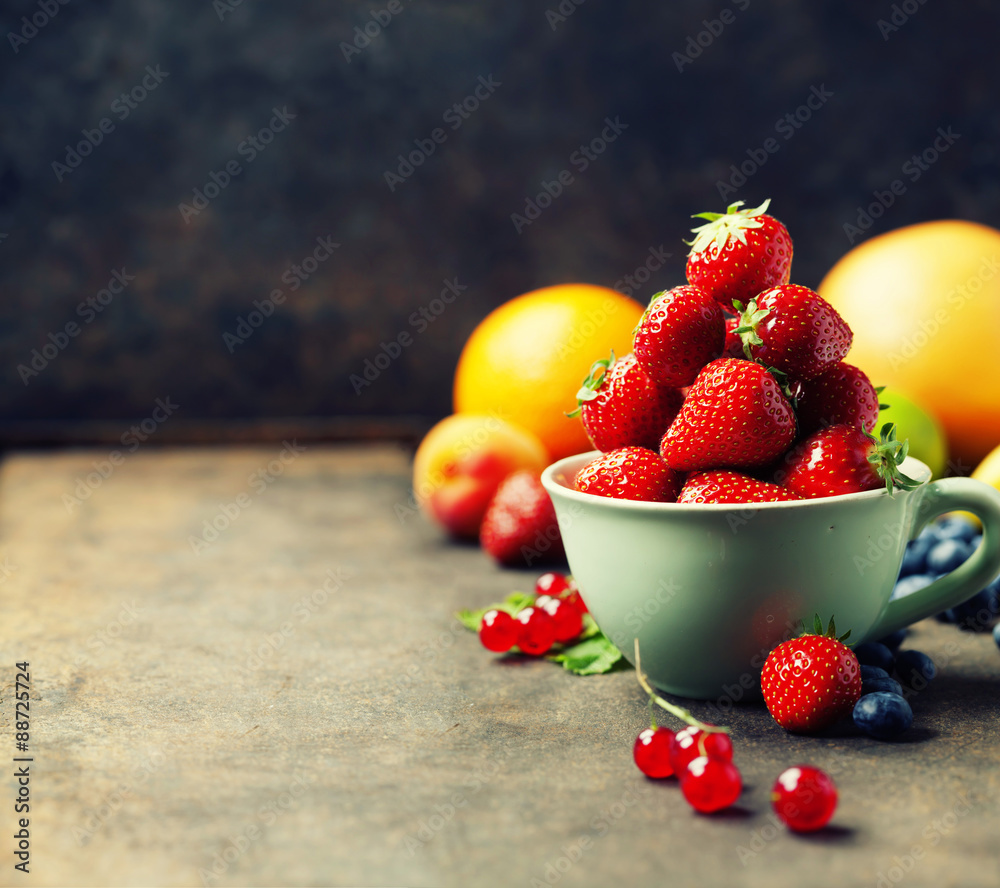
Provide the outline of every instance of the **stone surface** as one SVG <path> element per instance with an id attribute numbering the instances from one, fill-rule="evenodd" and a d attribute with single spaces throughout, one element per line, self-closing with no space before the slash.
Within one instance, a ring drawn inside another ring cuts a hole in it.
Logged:
<path id="1" fill-rule="evenodd" d="M 631 742 L 648 721 L 645 701 L 630 670 L 581 679 L 547 662 L 507 661 L 487 653 L 451 616 L 459 607 L 483 605 L 533 581 L 534 572 L 500 571 L 474 546 L 451 545 L 410 509 L 408 457 L 393 447 L 309 449 L 297 456 L 279 447 L 136 451 L 79 504 L 64 501 L 108 451 L 11 454 L 0 469 L 0 554 L 6 573 L 0 588 L 0 752 L 12 754 L 13 663 L 31 663 L 32 875 L 14 873 L 9 837 L 0 846 L 0 883 L 14 885 L 278 885 L 384 886 L 734 884 L 755 886 L 904 884 L 908 886 L 995 886 L 1000 760 L 997 746 L 1000 655 L 990 639 L 929 621 L 916 626 L 908 643 L 934 656 L 942 676 L 915 700 L 916 725 L 899 743 L 878 743 L 845 728 L 817 738 L 786 735 L 758 705 L 738 705 L 728 714 L 694 702 L 693 712 L 730 723 L 746 787 L 736 809 L 708 818 L 691 813 L 674 783 L 642 780 L 631 761 Z M 830 828 L 801 838 L 772 825 L 767 792 L 780 770 L 801 761 L 825 767 L 837 782 L 842 800 Z M 190 542 L 210 523 L 230 524 L 204 547 Z M 13 834 L 11 804 L 0 804 L 0 834 Z M 11 800 L 17 787 L 8 767 L 0 791 Z"/>

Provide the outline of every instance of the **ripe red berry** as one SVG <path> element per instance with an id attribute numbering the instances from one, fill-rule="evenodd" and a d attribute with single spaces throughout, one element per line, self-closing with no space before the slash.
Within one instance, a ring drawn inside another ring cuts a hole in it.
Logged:
<path id="1" fill-rule="evenodd" d="M 653 778 L 665 778 L 674 774 L 674 769 L 671 763 L 669 752 L 670 742 L 674 735 L 670 729 L 663 727 L 646 729 L 638 735 L 633 748 L 633 757 L 638 768 L 647 776 Z"/>
<path id="2" fill-rule="evenodd" d="M 495 609 L 489 611 L 483 616 L 479 631 L 479 636 L 483 646 L 492 651 L 500 653 L 508 651 L 518 642 L 518 626 L 514 618 L 507 612 Z"/>
<path id="3" fill-rule="evenodd" d="M 535 586 L 535 595 L 543 595 L 560 596 L 564 591 L 570 587 L 570 580 L 566 575 L 556 572 L 545 572 L 536 579 Z"/>
<path id="4" fill-rule="evenodd" d="M 705 732 L 693 726 L 688 726 L 675 734 L 671 739 L 670 746 L 671 763 L 677 775 L 684 774 L 686 767 L 691 761 L 700 756 L 705 756 L 725 762 L 731 761 L 733 748 L 729 735 L 723 732 Z"/>
<path id="5" fill-rule="evenodd" d="M 690 762 L 681 779 L 681 790 L 689 804 L 701 813 L 711 813 L 730 806 L 736 801 L 742 790 L 742 780 L 739 770 L 730 762 L 703 756 L 699 756 Z"/>
<path id="6" fill-rule="evenodd" d="M 553 597 L 548 594 L 537 598 L 534 606 L 541 609 L 551 617 L 555 626 L 555 642 L 564 643 L 573 640 L 583 631 L 583 624 L 582 613 L 568 600 Z"/>
<path id="7" fill-rule="evenodd" d="M 819 769 L 804 764 L 786 770 L 777 779 L 771 793 L 772 806 L 776 814 L 790 829 L 800 832 L 814 831 L 826 825 L 832 817 L 838 801 L 838 794 L 832 779 Z"/>
<path id="8" fill-rule="evenodd" d="M 529 606 L 518 613 L 516 620 L 518 627 L 517 646 L 526 654 L 533 656 L 540 656 L 549 651 L 555 641 L 556 631 L 555 623 L 543 609 Z"/>
<path id="9" fill-rule="evenodd" d="M 570 587 L 563 596 L 564 599 L 575 606 L 579 610 L 581 614 L 587 614 L 589 611 L 585 603 L 581 597 L 578 590 L 575 585 L 571 585 Z"/>

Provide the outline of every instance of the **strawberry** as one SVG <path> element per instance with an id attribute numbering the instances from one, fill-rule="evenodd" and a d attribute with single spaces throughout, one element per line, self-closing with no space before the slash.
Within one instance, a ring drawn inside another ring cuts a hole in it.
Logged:
<path id="1" fill-rule="evenodd" d="M 854 366 L 842 362 L 835 365 L 817 377 L 802 384 L 797 400 L 797 413 L 802 434 L 807 435 L 823 427 L 845 423 L 852 426 L 874 429 L 878 421 L 879 409 L 878 390 L 873 386 L 865 373 Z"/>
<path id="2" fill-rule="evenodd" d="M 725 214 L 703 213 L 692 217 L 709 220 L 692 231 L 696 234 L 687 261 L 686 276 L 689 283 L 702 288 L 727 309 L 731 309 L 734 299 L 746 303 L 764 289 L 789 282 L 793 250 L 792 243 L 785 225 L 765 213 L 771 201 L 767 200 L 755 209 L 740 210 L 742 200 L 731 204 Z"/>
<path id="3" fill-rule="evenodd" d="M 745 309 L 739 303 L 741 325 L 734 331 L 742 336 L 746 356 L 778 370 L 797 380 L 806 380 L 816 377 L 842 360 L 849 351 L 853 336 L 851 329 L 834 308 L 817 293 L 801 285 L 784 284 L 764 291 L 751 300 Z"/>
<path id="4" fill-rule="evenodd" d="M 774 377 L 764 367 L 750 361 L 728 358 L 720 358 L 706 365 L 693 383 L 679 412 L 661 440 L 660 453 L 670 467 L 681 472 L 715 468 L 764 466 L 786 450 L 795 438 L 796 424 L 793 410 Z"/>
<path id="5" fill-rule="evenodd" d="M 908 442 L 896 441 L 894 424 L 888 422 L 881 428 L 879 440 L 863 429 L 845 424 L 830 426 L 814 433 L 798 445 L 786 457 L 787 474 L 781 485 L 801 498 L 816 498 L 859 492 L 884 486 L 891 495 L 894 487 L 908 490 L 919 485 L 900 471 L 899 466 L 907 456 Z"/>
<path id="6" fill-rule="evenodd" d="M 633 350 L 637 361 L 653 381 L 664 386 L 681 387 L 690 385 L 704 365 L 721 354 L 725 338 L 723 314 L 720 305 L 700 288 L 692 286 L 680 286 L 654 295 L 634 333 Z"/>
<path id="7" fill-rule="evenodd" d="M 612 351 L 611 358 L 597 361 L 592 365 L 590 373 L 577 394 L 579 407 L 570 416 L 580 415 L 584 427 L 595 448 L 605 452 L 632 445 L 655 449 L 680 408 L 682 396 L 676 389 L 658 385 L 653 382 L 631 354 L 618 360 Z"/>
<path id="8" fill-rule="evenodd" d="M 727 470 L 694 472 L 689 475 L 677 499 L 678 503 L 702 503 L 706 504 L 723 503 L 735 504 L 769 502 L 790 501 L 798 498 L 780 486 L 761 481 L 741 473 Z"/>
<path id="9" fill-rule="evenodd" d="M 742 337 L 734 331 L 740 324 L 740 319 L 737 317 L 725 317 L 725 340 L 722 355 L 730 357 L 743 359 L 745 356 L 743 348 Z"/>
<path id="10" fill-rule="evenodd" d="M 861 694 L 861 670 L 856 656 L 844 642 L 850 632 L 838 639 L 832 617 L 825 635 L 818 614 L 815 619 L 814 631 L 778 645 L 768 656 L 761 675 L 761 685 L 767 708 L 777 723 L 787 731 L 805 733 L 819 732 L 851 713 Z"/>
<path id="11" fill-rule="evenodd" d="M 554 508 L 548 493 L 544 490 L 537 475 L 527 470 L 521 470 L 510 475 L 502 482 L 488 507 L 480 529 L 480 541 L 483 548 L 503 566 L 530 566 L 535 563 L 565 560 L 565 554 Z"/>
<path id="12" fill-rule="evenodd" d="M 575 488 L 582 492 L 621 499 L 662 502 L 675 502 L 681 486 L 680 475 L 668 467 L 657 452 L 640 447 L 629 446 L 604 454 L 583 467 L 575 477 Z"/>

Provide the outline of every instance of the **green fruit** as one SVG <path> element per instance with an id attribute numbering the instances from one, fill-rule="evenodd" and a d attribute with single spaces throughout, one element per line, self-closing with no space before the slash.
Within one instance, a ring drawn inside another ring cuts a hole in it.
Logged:
<path id="1" fill-rule="evenodd" d="M 948 457 L 948 444 L 942 426 L 935 417 L 908 397 L 888 386 L 879 396 L 879 402 L 889 407 L 879 412 L 878 429 L 887 422 L 895 423 L 897 427 L 897 439 L 902 440 L 909 439 L 909 455 L 927 464 L 931 469 L 934 477 L 941 477 L 945 470 Z"/>

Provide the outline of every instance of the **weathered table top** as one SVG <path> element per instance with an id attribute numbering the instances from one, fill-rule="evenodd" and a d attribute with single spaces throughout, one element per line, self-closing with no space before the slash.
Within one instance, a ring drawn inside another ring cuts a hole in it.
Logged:
<path id="1" fill-rule="evenodd" d="M 691 813 L 672 780 L 660 785 L 642 779 L 631 761 L 632 739 L 647 723 L 646 703 L 631 671 L 577 678 L 546 662 L 504 662 L 487 653 L 451 616 L 457 608 L 487 603 L 530 581 L 532 574 L 498 570 L 476 547 L 451 545 L 409 508 L 409 459 L 394 447 L 293 450 L 277 448 L 127 451 L 109 474 L 107 450 L 8 455 L 0 475 L 0 753 L 14 757 L 13 703 L 16 661 L 30 661 L 30 876 L 13 869 L 15 766 L 7 765 L 0 808 L 0 883 L 23 885 L 287 885 L 402 886 L 671 884 L 984 886 L 1000 884 L 1000 761 L 998 705 L 1000 655 L 990 639 L 931 622 L 918 625 L 911 642 L 937 658 L 944 674 L 915 701 L 916 723 L 905 742 L 883 744 L 846 731 L 816 738 L 786 735 L 759 706 L 738 706 L 729 719 L 746 788 L 737 809 L 708 818 Z M 841 801 L 833 826 L 810 838 L 776 828 L 769 815 L 768 789 L 781 769 L 804 761 L 826 768 L 840 785 Z"/>

